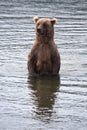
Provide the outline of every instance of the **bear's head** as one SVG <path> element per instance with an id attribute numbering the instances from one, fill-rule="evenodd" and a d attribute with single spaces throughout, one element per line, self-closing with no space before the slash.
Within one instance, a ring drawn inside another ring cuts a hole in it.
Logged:
<path id="1" fill-rule="evenodd" d="M 34 17 L 34 20 L 33 18 L 35 25 L 36 23 L 36 35 L 40 37 L 44 37 L 53 38 L 54 32 L 54 24 L 56 23 L 57 19 L 56 18 L 50 19 L 46 18 L 42 18 Z"/>

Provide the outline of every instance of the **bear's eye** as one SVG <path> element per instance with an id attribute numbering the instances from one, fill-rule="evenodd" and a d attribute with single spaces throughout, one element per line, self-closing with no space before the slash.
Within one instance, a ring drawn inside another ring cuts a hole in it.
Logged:
<path id="1" fill-rule="evenodd" d="M 37 26 L 41 25 L 39 24 L 41 23 L 37 23 Z"/>

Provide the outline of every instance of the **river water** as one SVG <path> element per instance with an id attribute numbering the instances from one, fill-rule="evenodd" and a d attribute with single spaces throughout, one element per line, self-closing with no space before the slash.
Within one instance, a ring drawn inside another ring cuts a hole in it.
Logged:
<path id="1" fill-rule="evenodd" d="M 87 0 L 27 0 L 0 0 L 0 130 L 87 130 Z M 59 20 L 55 26 L 55 41 L 58 47 L 61 57 L 61 66 L 60 75 L 56 77 L 46 77 L 28 78 L 27 63 L 27 56 L 30 51 L 33 42 L 35 38 L 35 26 L 32 19 L 35 16 L 52 18 L 55 17 Z"/>

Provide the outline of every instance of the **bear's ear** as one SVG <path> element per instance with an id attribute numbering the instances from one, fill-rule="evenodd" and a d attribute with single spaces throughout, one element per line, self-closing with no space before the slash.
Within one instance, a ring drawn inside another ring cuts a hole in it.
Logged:
<path id="1" fill-rule="evenodd" d="M 50 20 L 52 21 L 51 22 L 53 25 L 56 24 L 57 20 L 58 19 L 54 18 Z"/>
<path id="2" fill-rule="evenodd" d="M 34 23 L 38 23 L 37 22 L 39 18 L 36 16 L 33 18 Z"/>

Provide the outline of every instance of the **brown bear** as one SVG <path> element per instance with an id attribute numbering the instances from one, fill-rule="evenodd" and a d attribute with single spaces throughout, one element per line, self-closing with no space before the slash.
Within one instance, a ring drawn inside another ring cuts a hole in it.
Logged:
<path id="1" fill-rule="evenodd" d="M 60 57 L 59 53 L 57 49 L 57 47 L 54 41 L 54 24 L 56 23 L 56 19 L 54 17 L 53 19 L 43 18 L 34 17 L 34 22 L 36 26 L 36 38 L 34 42 L 33 46 L 29 55 L 28 56 L 28 69 L 30 74 L 33 75 L 55 75 L 59 73 L 60 67 Z"/>

